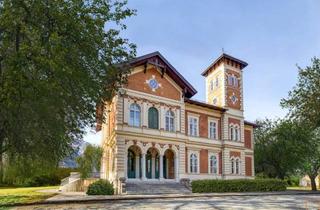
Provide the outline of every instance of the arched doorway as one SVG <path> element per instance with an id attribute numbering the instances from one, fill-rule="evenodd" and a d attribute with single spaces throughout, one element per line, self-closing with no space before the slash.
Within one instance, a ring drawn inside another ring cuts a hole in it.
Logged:
<path id="1" fill-rule="evenodd" d="M 149 148 L 146 154 L 146 178 L 151 179 L 159 179 L 159 168 L 160 170 L 159 163 L 159 152 L 154 148 Z"/>
<path id="2" fill-rule="evenodd" d="M 141 151 L 139 147 L 135 145 L 133 145 L 128 148 L 127 159 L 127 175 L 128 179 L 140 178 L 141 176 Z"/>
<path id="3" fill-rule="evenodd" d="M 175 160 L 174 153 L 171 149 L 167 149 L 164 154 L 163 159 L 163 175 L 165 179 L 175 179 Z"/>

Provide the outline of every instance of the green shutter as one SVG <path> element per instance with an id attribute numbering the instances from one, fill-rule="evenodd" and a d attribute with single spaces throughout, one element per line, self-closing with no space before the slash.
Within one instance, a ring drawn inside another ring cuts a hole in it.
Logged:
<path id="1" fill-rule="evenodd" d="M 148 114 L 148 127 L 154 129 L 158 129 L 158 110 L 156 108 L 152 107 L 150 109 L 149 107 Z"/>

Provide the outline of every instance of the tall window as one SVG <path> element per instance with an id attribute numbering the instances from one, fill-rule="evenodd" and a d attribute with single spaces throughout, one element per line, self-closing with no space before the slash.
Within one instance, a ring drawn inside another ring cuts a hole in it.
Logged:
<path id="1" fill-rule="evenodd" d="M 190 155 L 190 172 L 193 173 L 197 173 L 198 169 L 198 162 L 197 155 L 193 153 Z"/>
<path id="2" fill-rule="evenodd" d="M 232 157 L 231 162 L 231 173 L 234 174 L 235 173 L 235 169 L 234 160 Z"/>
<path id="3" fill-rule="evenodd" d="M 194 117 L 189 117 L 189 135 L 192 136 L 198 136 L 198 119 Z"/>
<path id="4" fill-rule="evenodd" d="M 234 174 L 240 174 L 240 159 L 238 158 L 232 158 L 231 161 L 231 173 Z"/>
<path id="5" fill-rule="evenodd" d="M 237 126 L 235 126 L 234 130 L 235 134 L 234 135 L 235 141 L 239 141 L 240 140 L 239 133 L 239 127 Z"/>
<path id="6" fill-rule="evenodd" d="M 215 81 L 215 85 L 217 89 L 219 86 L 219 78 L 217 77 Z"/>
<path id="7" fill-rule="evenodd" d="M 236 159 L 235 164 L 235 172 L 236 174 L 240 174 L 240 160 L 238 159 Z"/>
<path id="8" fill-rule="evenodd" d="M 214 83 L 212 79 L 210 82 L 210 90 L 212 91 L 214 87 Z"/>
<path id="9" fill-rule="evenodd" d="M 211 155 L 210 158 L 210 173 L 213 174 L 217 174 L 218 168 L 217 163 L 218 165 L 217 161 L 217 157 L 215 155 Z"/>
<path id="10" fill-rule="evenodd" d="M 230 139 L 233 140 L 234 140 L 234 128 L 232 124 L 230 127 Z"/>
<path id="11" fill-rule="evenodd" d="M 159 125 L 158 127 L 159 123 L 158 116 L 158 111 L 155 107 L 151 107 L 150 109 L 149 107 L 148 114 L 148 127 L 154 129 L 158 129 Z"/>
<path id="12" fill-rule="evenodd" d="M 165 116 L 166 124 L 166 130 L 172 132 L 174 131 L 174 113 L 170 110 L 169 109 L 166 113 L 166 118 Z"/>
<path id="13" fill-rule="evenodd" d="M 210 121 L 209 124 L 209 138 L 212 139 L 217 139 L 217 123 L 213 121 Z"/>
<path id="14" fill-rule="evenodd" d="M 237 77 L 233 75 L 229 75 L 228 78 L 228 85 L 236 87 L 238 87 L 238 78 Z"/>
<path id="15" fill-rule="evenodd" d="M 132 126 L 140 127 L 141 117 L 141 110 L 139 105 L 135 103 L 134 103 L 130 105 L 130 119 L 129 124 Z"/>

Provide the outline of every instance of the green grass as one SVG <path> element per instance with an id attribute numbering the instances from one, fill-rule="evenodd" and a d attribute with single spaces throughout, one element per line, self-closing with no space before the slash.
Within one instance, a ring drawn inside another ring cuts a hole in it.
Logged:
<path id="1" fill-rule="evenodd" d="M 29 187 L 9 188 L 0 188 L 0 204 L 0 209 L 4 209 L 1 206 L 10 206 L 18 204 L 29 203 L 31 203 L 44 200 L 55 195 L 55 193 L 50 193 L 38 192 L 39 190 L 58 189 L 58 186 L 51 186 L 47 187 Z"/>
<path id="2" fill-rule="evenodd" d="M 287 190 L 301 190 L 310 191 L 311 189 L 311 187 L 302 187 L 299 186 L 295 187 L 287 187 Z"/>

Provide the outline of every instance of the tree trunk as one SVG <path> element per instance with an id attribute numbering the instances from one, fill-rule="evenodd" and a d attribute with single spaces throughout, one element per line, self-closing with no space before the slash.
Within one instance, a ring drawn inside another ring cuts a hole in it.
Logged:
<path id="1" fill-rule="evenodd" d="M 309 175 L 309 179 L 310 177 L 312 191 L 317 191 L 316 180 L 315 181 L 316 177 L 317 176 Z"/>

